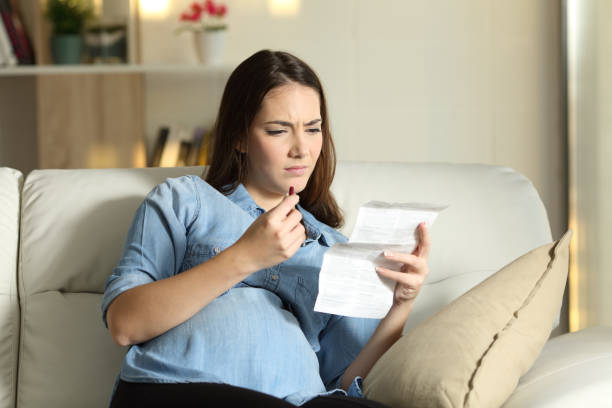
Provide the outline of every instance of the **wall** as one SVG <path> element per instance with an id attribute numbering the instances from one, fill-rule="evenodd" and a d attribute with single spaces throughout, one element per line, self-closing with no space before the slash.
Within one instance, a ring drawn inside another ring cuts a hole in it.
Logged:
<path id="1" fill-rule="evenodd" d="M 0 167 L 10 167 L 18 169 L 25 174 L 36 168 L 38 153 L 36 118 L 36 77 L 0 77 Z"/>
<path id="2" fill-rule="evenodd" d="M 567 227 L 566 149 L 564 107 L 561 17 L 561 3 L 557 0 L 517 0 L 509 1 L 467 0 L 459 2 L 452 0 L 389 0 L 377 3 L 349 0 L 302 0 L 296 16 L 277 16 L 270 13 L 268 0 L 229 0 L 229 27 L 225 60 L 230 68 L 219 78 L 227 77 L 230 69 L 257 50 L 264 48 L 287 50 L 304 59 L 318 72 L 326 89 L 333 131 L 340 159 L 351 160 L 481 162 L 509 166 L 523 173 L 533 181 L 548 210 L 553 236 L 560 237 Z M 190 76 L 155 75 L 148 78 L 147 133 L 152 140 L 160 123 L 172 121 L 188 124 L 213 121 L 223 88 L 209 78 L 199 81 Z M 195 62 L 190 36 L 172 34 L 180 13 L 191 1 L 174 1 L 164 24 L 153 18 L 143 22 L 143 53 L 152 63 Z M 173 108 L 178 100 L 182 101 L 180 110 Z"/>

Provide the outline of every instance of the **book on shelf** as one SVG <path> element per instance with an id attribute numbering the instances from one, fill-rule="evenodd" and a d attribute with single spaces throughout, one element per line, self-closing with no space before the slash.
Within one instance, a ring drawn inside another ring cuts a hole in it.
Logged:
<path id="1" fill-rule="evenodd" d="M 18 64 L 17 56 L 13 47 L 11 38 L 9 34 L 8 28 L 4 21 L 3 13 L 4 7 L 2 3 L 0 3 L 0 65 L 5 66 L 14 66 Z"/>
<path id="2" fill-rule="evenodd" d="M 207 164 L 208 150 L 211 132 L 200 126 L 193 128 L 176 125 L 160 126 L 156 142 L 148 164 L 149 166 L 158 167 L 199 166 Z"/>
<path id="3" fill-rule="evenodd" d="M 193 138 L 191 144 L 191 148 L 189 152 L 189 155 L 187 160 L 186 165 L 190 166 L 194 166 L 198 165 L 200 153 L 206 132 L 204 128 L 200 127 L 196 127 L 193 132 Z"/>
<path id="4" fill-rule="evenodd" d="M 179 152 L 178 157 L 176 162 L 176 166 L 178 166 L 182 167 L 187 166 L 187 162 L 188 156 L 193 142 L 185 140 L 181 140 L 180 143 L 179 148 Z"/>
<path id="5" fill-rule="evenodd" d="M 8 33 L 1 18 L 0 21 L 0 66 L 13 66 L 17 65 L 17 59 L 12 47 L 12 45 Z"/>
<path id="6" fill-rule="evenodd" d="M 38 0 L 10 0 L 14 10 L 16 10 L 21 20 L 33 51 L 35 64 L 43 65 L 51 63 L 50 47 L 52 30 L 52 24 L 49 19 L 44 16 L 45 2 Z"/>
<path id="7" fill-rule="evenodd" d="M 158 167 L 160 165 L 162 153 L 166 143 L 168 137 L 169 129 L 167 126 L 163 126 L 159 129 L 158 134 L 152 154 L 149 160 L 148 166 Z"/>
<path id="8" fill-rule="evenodd" d="M 12 51 L 16 59 L 18 64 L 34 64 L 35 60 L 34 55 L 30 41 L 26 33 L 21 17 L 17 8 L 18 3 L 14 0 L 0 0 L 0 10 L 1 24 L 3 25 L 11 45 Z M 8 54 L 5 50 L 2 55 Z"/>
<path id="9" fill-rule="evenodd" d="M 179 159 L 181 140 L 186 139 L 184 135 L 185 132 L 183 127 L 176 125 L 170 125 L 167 139 L 163 149 L 162 154 L 160 161 L 159 167 L 175 167 Z"/>

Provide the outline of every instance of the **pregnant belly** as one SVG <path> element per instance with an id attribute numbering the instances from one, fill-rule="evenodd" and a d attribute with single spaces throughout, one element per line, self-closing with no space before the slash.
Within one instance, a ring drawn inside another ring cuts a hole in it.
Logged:
<path id="1" fill-rule="evenodd" d="M 322 388 L 318 371 L 318 360 L 300 328 L 297 320 L 290 312 L 283 308 L 281 299 L 271 292 L 257 288 L 240 287 L 231 290 L 208 305 L 186 322 L 147 342 L 131 347 L 125 360 L 122 374 L 123 380 L 142 381 L 179 382 L 191 382 L 210 381 L 227 383 L 267 392 L 272 388 L 276 395 L 284 383 L 290 388 L 307 385 Z"/>

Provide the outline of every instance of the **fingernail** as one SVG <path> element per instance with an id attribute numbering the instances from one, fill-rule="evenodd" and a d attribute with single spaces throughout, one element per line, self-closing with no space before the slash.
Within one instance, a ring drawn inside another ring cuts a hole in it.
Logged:
<path id="1" fill-rule="evenodd" d="M 390 251 L 385 250 L 384 252 L 384 256 L 391 257 L 389 256 L 393 256 L 393 253 Z"/>
<path id="2" fill-rule="evenodd" d="M 289 195 L 293 195 L 294 193 L 294 187 L 292 186 L 290 186 L 289 193 Z"/>
<path id="3" fill-rule="evenodd" d="M 381 272 L 381 268 L 379 267 L 375 267 L 376 272 L 379 273 Z"/>

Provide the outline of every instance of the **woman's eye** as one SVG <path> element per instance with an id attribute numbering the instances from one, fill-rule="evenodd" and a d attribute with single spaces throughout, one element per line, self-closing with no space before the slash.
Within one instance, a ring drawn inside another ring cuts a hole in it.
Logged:
<path id="1" fill-rule="evenodd" d="M 278 135 L 285 132 L 285 130 L 265 130 L 268 135 Z M 321 132 L 321 129 L 317 128 L 310 128 L 312 129 L 307 129 L 307 132 L 312 133 L 317 133 Z"/>

